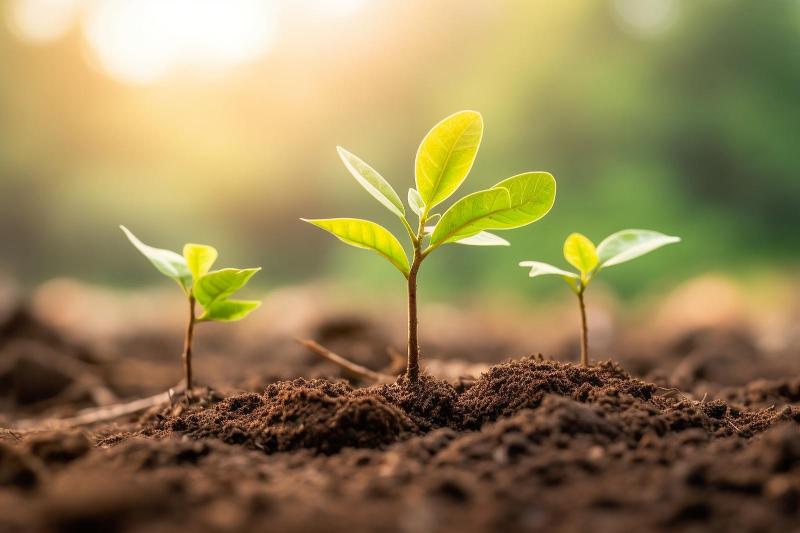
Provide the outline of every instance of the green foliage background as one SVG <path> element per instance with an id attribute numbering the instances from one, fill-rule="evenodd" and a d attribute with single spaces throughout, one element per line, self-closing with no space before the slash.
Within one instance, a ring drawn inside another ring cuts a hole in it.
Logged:
<path id="1" fill-rule="evenodd" d="M 135 256 L 116 227 L 123 222 L 151 245 L 175 249 L 185 241 L 208 242 L 226 251 L 226 263 L 264 266 L 259 282 L 273 285 L 329 278 L 370 287 L 402 283 L 392 266 L 370 254 L 342 246 L 298 218 L 350 216 L 373 219 L 401 234 L 400 224 L 353 181 L 334 151 L 337 143 L 360 156 L 403 192 L 413 184 L 414 151 L 426 131 L 441 118 L 459 109 L 479 109 L 485 120 L 484 140 L 473 171 L 455 198 L 526 170 L 548 170 L 558 179 L 557 203 L 545 220 L 502 235 L 513 243 L 510 248 L 445 247 L 424 265 L 421 282 L 434 294 L 501 288 L 533 295 L 562 286 L 529 281 L 518 260 L 537 259 L 561 265 L 561 243 L 570 232 L 579 231 L 596 241 L 624 227 L 648 228 L 683 237 L 683 243 L 609 273 L 606 280 L 626 295 L 714 269 L 745 276 L 750 270 L 796 268 L 800 195 L 800 3 L 793 0 L 659 0 L 671 9 L 672 21 L 662 32 L 642 33 L 620 16 L 617 1 L 558 2 L 524 1 L 367 2 L 354 19 L 305 32 L 307 20 L 286 22 L 273 49 L 262 59 L 211 78 L 180 73 L 149 86 L 125 86 L 89 64 L 78 28 L 56 43 L 38 46 L 22 43 L 3 26 L 0 41 L 0 270 L 31 284 L 59 275 L 125 286 L 155 282 L 149 265 Z"/>

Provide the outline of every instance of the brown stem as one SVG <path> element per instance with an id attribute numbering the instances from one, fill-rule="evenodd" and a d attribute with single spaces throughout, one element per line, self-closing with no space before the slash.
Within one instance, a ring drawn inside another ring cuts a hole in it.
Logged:
<path id="1" fill-rule="evenodd" d="M 183 387 L 179 386 L 167 392 L 163 392 L 150 397 L 122 403 L 79 411 L 74 417 L 59 419 L 55 418 L 49 419 L 27 419 L 14 422 L 10 426 L 19 429 L 54 429 L 88 425 L 110 421 L 120 417 L 136 413 L 158 405 L 169 403 L 172 395 L 181 391 Z"/>
<path id="2" fill-rule="evenodd" d="M 414 259 L 408 277 L 408 359 L 406 373 L 410 381 L 415 382 L 419 379 L 419 355 L 418 332 L 417 299 L 417 275 L 419 267 L 421 261 L 421 257 L 417 245 L 415 249 Z"/>
<path id="3" fill-rule="evenodd" d="M 582 287 L 581 289 L 577 294 L 579 300 L 582 324 L 581 337 L 581 349 L 580 362 L 581 366 L 586 367 L 590 366 L 588 355 L 588 332 L 586 312 L 584 298 L 584 291 Z"/>
<path id="4" fill-rule="evenodd" d="M 189 302 L 190 314 L 185 336 L 183 354 L 182 354 L 185 377 L 185 384 L 187 395 L 192 391 L 192 363 L 191 359 L 192 353 L 192 344 L 194 327 L 196 319 L 195 314 L 195 299 L 193 295 L 189 295 Z"/>
<path id="5" fill-rule="evenodd" d="M 363 366 L 353 362 L 335 353 L 316 342 L 312 340 L 302 339 L 297 338 L 296 341 L 300 344 L 321 357 L 343 368 L 349 373 L 362 379 L 373 381 L 377 383 L 390 383 L 395 381 L 396 377 L 373 371 Z"/>

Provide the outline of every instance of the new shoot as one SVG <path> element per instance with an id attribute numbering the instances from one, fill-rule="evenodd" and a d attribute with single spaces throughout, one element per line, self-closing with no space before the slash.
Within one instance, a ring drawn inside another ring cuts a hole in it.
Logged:
<path id="1" fill-rule="evenodd" d="M 507 230 L 527 225 L 540 219 L 550 210 L 555 200 L 556 181 L 548 172 L 527 172 L 510 177 L 488 189 L 468 194 L 455 202 L 441 214 L 436 209 L 458 189 L 472 168 L 483 135 L 483 119 L 476 111 L 461 111 L 442 120 L 429 131 L 420 144 L 415 159 L 415 187 L 408 191 L 408 206 L 418 219 L 412 226 L 403 202 L 389 183 L 373 168 L 353 154 L 340 147 L 338 153 L 348 171 L 372 196 L 398 218 L 408 236 L 411 251 L 410 258 L 398 239 L 388 230 L 375 222 L 354 218 L 343 218 L 303 220 L 326 230 L 348 245 L 374 251 L 391 263 L 406 279 L 408 295 L 408 345 L 406 374 L 411 381 L 417 381 L 419 376 L 419 358 L 417 304 L 417 278 L 420 265 L 435 250 L 449 243 L 484 246 L 509 245 L 507 241 L 487 230 Z"/>
<path id="2" fill-rule="evenodd" d="M 627 229 L 613 234 L 604 239 L 597 247 L 586 237 L 579 233 L 571 233 L 564 242 L 563 255 L 567 262 L 578 270 L 578 273 L 567 271 L 546 263 L 535 261 L 522 261 L 519 265 L 530 269 L 529 276 L 556 275 L 561 276 L 578 298 L 581 317 L 581 347 L 580 362 L 582 366 L 589 366 L 588 343 L 588 330 L 584 298 L 586 287 L 602 269 L 629 261 L 669 244 L 680 242 L 680 238 L 649 230 Z"/>
<path id="3" fill-rule="evenodd" d="M 260 301 L 229 299 L 233 294 L 243 288 L 251 278 L 260 268 L 237 269 L 231 268 L 209 271 L 219 255 L 217 250 L 211 246 L 189 243 L 183 247 L 183 256 L 173 251 L 151 247 L 143 243 L 124 226 L 119 226 L 130 241 L 153 265 L 158 271 L 177 282 L 187 298 L 189 312 L 182 355 L 187 395 L 191 393 L 193 383 L 192 364 L 192 347 L 194 328 L 196 324 L 211 321 L 229 322 L 241 320 L 260 305 Z M 202 306 L 202 312 L 198 315 L 196 311 L 197 302 Z"/>

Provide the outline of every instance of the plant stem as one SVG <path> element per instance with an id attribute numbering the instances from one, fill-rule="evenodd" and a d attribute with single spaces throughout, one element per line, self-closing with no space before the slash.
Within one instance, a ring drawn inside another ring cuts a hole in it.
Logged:
<path id="1" fill-rule="evenodd" d="M 421 260 L 422 259 L 420 254 L 418 245 L 415 244 L 414 258 L 410 270 L 407 281 L 408 287 L 408 360 L 406 373 L 410 381 L 414 382 L 418 381 L 419 375 L 419 356 L 418 333 L 417 300 L 417 275 Z"/>
<path id="2" fill-rule="evenodd" d="M 192 352 L 192 345 L 194 326 L 196 321 L 195 312 L 195 299 L 193 295 L 189 295 L 189 308 L 190 312 L 184 342 L 183 356 L 182 354 L 185 377 L 185 385 L 187 394 L 190 394 L 192 389 L 192 364 L 191 360 Z"/>
<path id="3" fill-rule="evenodd" d="M 581 336 L 581 347 L 580 364 L 584 367 L 589 367 L 588 348 L 588 332 L 586 312 L 584 298 L 584 293 L 585 285 L 577 292 L 580 308 L 582 325 Z"/>

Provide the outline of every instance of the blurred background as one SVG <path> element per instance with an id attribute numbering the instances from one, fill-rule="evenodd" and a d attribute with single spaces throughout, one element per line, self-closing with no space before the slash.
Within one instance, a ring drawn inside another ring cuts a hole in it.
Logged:
<path id="1" fill-rule="evenodd" d="M 404 288 L 392 266 L 371 254 L 347 247 L 297 218 L 351 216 L 373 219 L 402 234 L 402 226 L 351 179 L 333 149 L 338 143 L 363 158 L 390 180 L 403 198 L 413 182 L 413 159 L 420 139 L 440 118 L 466 107 L 483 112 L 485 139 L 462 194 L 484 188 L 523 170 L 548 170 L 558 178 L 558 197 L 552 213 L 535 225 L 502 234 L 512 242 L 511 248 L 445 247 L 423 269 L 424 298 L 445 299 L 467 292 L 533 299 L 564 290 L 556 280 L 529 280 L 516 262 L 533 258 L 561 264 L 560 246 L 567 233 L 581 231 L 596 241 L 625 227 L 642 227 L 682 236 L 685 242 L 609 272 L 605 282 L 621 297 L 664 290 L 694 276 L 720 271 L 744 284 L 786 279 L 798 268 L 798 206 L 800 202 L 800 0 L 599 0 L 588 2 L 515 1 L 255 0 L 3 0 L 0 29 L 0 272 L 30 287 L 56 276 L 121 287 L 165 283 L 116 228 L 122 222 L 150 245 L 179 249 L 186 240 L 217 245 L 225 266 L 263 265 L 263 289 L 321 279 L 357 291 L 385 288 L 400 293 Z"/>

